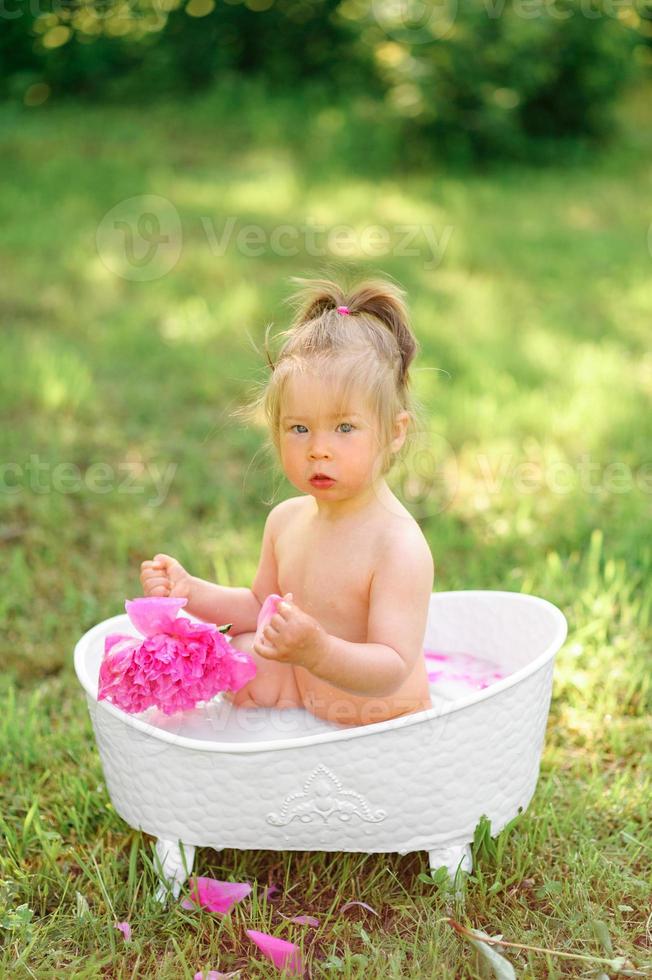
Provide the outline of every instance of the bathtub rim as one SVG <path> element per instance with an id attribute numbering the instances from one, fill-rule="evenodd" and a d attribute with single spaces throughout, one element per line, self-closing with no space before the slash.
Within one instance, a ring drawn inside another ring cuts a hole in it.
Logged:
<path id="1" fill-rule="evenodd" d="M 557 622 L 554 637 L 542 653 L 522 668 L 482 690 L 476 691 L 456 701 L 435 706 L 420 712 L 366 725 L 355 725 L 329 731 L 266 741 L 234 742 L 199 739 L 169 732 L 125 712 L 107 700 L 98 701 L 96 692 L 92 691 L 84 666 L 85 652 L 98 633 L 114 620 L 123 619 L 126 613 L 117 614 L 98 623 L 81 636 L 74 647 L 74 667 L 77 678 L 91 702 L 99 709 L 106 711 L 124 723 L 155 739 L 197 751 L 208 751 L 233 754 L 272 751 L 377 734 L 383 731 L 427 723 L 462 710 L 515 686 L 542 668 L 548 661 L 553 659 L 564 644 L 568 634 L 568 623 L 562 611 L 550 601 L 535 595 L 506 590 L 448 590 L 432 593 L 431 602 L 453 595 L 495 596 L 499 595 L 518 596 L 522 601 L 548 608 Z"/>

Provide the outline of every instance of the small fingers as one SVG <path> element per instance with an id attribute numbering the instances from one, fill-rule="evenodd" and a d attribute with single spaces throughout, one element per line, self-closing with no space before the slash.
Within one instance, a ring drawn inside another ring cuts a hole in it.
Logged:
<path id="1" fill-rule="evenodd" d="M 149 587 L 147 590 L 147 596 L 152 597 L 165 597 L 169 596 L 170 588 L 166 586 L 158 586 L 153 588 Z"/>
<path id="2" fill-rule="evenodd" d="M 169 576 L 157 570 L 149 570 L 141 573 L 140 578 L 142 583 L 150 583 L 154 584 L 158 583 L 169 582 Z"/>
<path id="3" fill-rule="evenodd" d="M 272 647 L 268 646 L 260 641 L 255 641 L 252 646 L 252 648 L 258 655 L 268 659 L 276 659 L 276 652 Z"/>
<path id="4" fill-rule="evenodd" d="M 175 558 L 165 554 L 160 553 L 155 555 L 153 560 L 154 564 L 158 563 L 162 567 L 166 567 L 177 563 Z"/>
<path id="5" fill-rule="evenodd" d="M 163 577 L 147 577 L 141 581 L 143 591 L 146 596 L 150 596 L 157 597 L 162 596 L 166 597 L 170 595 L 171 589 L 171 585 L 168 579 Z"/>

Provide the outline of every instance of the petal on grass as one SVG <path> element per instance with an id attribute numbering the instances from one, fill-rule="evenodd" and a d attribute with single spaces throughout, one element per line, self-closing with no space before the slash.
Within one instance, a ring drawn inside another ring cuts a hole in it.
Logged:
<path id="1" fill-rule="evenodd" d="M 340 910 L 341 913 L 345 911 L 350 907 L 356 905 L 361 906 L 370 911 L 378 917 L 379 913 L 366 903 L 361 901 L 353 900 L 346 903 Z"/>
<path id="2" fill-rule="evenodd" d="M 279 887 L 273 883 L 265 887 L 263 894 L 263 898 L 267 900 L 271 897 L 274 892 L 280 891 Z"/>
<path id="3" fill-rule="evenodd" d="M 198 971 L 194 976 L 194 980 L 228 980 L 228 978 L 233 978 L 239 976 L 240 972 L 239 970 L 226 973 L 210 970 L 205 973 Z"/>
<path id="4" fill-rule="evenodd" d="M 239 976 L 240 972 L 239 970 L 226 973 L 210 970 L 205 973 L 198 971 L 194 976 L 194 980 L 229 980 L 229 978 L 233 978 Z"/>
<path id="5" fill-rule="evenodd" d="M 303 971 L 300 950 L 296 944 L 255 930 L 247 929 L 246 934 L 272 962 L 278 969 L 284 969 L 292 975 L 301 975 Z"/>
<path id="6" fill-rule="evenodd" d="M 193 877 L 191 881 L 190 898 L 194 901 L 188 905 L 184 904 L 187 900 L 182 901 L 183 908 L 194 907 L 193 903 L 219 914 L 226 914 L 235 903 L 241 901 L 252 891 L 250 883 L 242 883 L 222 881 L 206 877 Z"/>
<path id="7" fill-rule="evenodd" d="M 298 924 L 315 926 L 315 927 L 319 926 L 319 919 L 313 916 L 307 915 L 299 915 L 292 917 L 285 916 L 284 914 L 279 911 L 279 914 L 285 919 L 290 922 Z"/>
<path id="8" fill-rule="evenodd" d="M 129 941 L 131 939 L 132 931 L 130 924 L 126 921 L 118 923 L 114 923 L 116 929 L 120 930 L 123 934 L 125 941 Z"/>
<path id="9" fill-rule="evenodd" d="M 473 945 L 480 953 L 491 969 L 496 980 L 516 980 L 516 974 L 512 965 L 505 957 L 498 953 L 496 947 L 490 945 L 480 939 L 474 939 L 467 935 L 467 937 Z M 502 938 L 502 935 L 494 937 L 490 937 L 487 933 L 480 930 L 469 929 L 475 936 L 487 939 L 495 939 Z"/>

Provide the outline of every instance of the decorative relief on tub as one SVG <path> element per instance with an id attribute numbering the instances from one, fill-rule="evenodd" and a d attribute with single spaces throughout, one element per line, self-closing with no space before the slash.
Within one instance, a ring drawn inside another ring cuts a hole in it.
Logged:
<path id="1" fill-rule="evenodd" d="M 330 769 L 320 763 L 307 778 L 302 790 L 288 795 L 283 802 L 280 813 L 269 812 L 266 816 L 266 821 L 275 826 L 287 825 L 296 818 L 304 823 L 318 822 L 318 818 L 325 823 L 333 816 L 344 822 L 349 821 L 354 815 L 367 822 L 379 822 L 385 819 L 387 813 L 381 809 L 372 812 L 367 802 L 362 795 L 352 790 L 345 790 L 341 782 Z"/>

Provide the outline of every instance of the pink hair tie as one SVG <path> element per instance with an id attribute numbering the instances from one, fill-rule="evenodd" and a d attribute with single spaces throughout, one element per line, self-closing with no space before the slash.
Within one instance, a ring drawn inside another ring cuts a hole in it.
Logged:
<path id="1" fill-rule="evenodd" d="M 351 314 L 350 313 L 350 309 L 346 306 L 338 306 L 337 308 L 337 312 L 342 316 Z"/>

